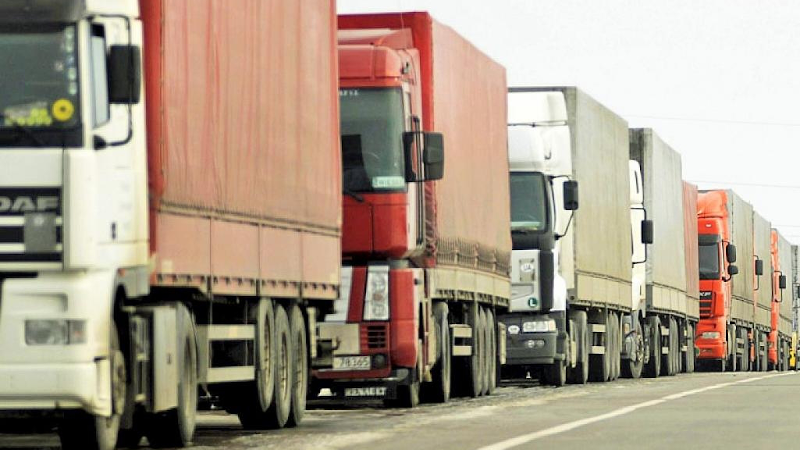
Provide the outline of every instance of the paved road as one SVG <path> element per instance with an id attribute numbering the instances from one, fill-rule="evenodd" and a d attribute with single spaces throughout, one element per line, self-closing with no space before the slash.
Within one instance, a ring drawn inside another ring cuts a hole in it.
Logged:
<path id="1" fill-rule="evenodd" d="M 510 448 L 607 449 L 664 449 L 687 448 L 724 449 L 747 448 L 800 448 L 800 375 L 772 373 L 693 374 L 654 380 L 622 380 L 608 384 L 593 384 L 556 389 L 533 386 L 522 383 L 501 388 L 496 396 L 476 399 L 458 399 L 446 405 L 429 405 L 412 411 L 383 409 L 376 405 L 364 404 L 356 408 L 344 408 L 340 405 L 314 404 L 301 428 L 267 433 L 242 432 L 235 417 L 219 413 L 202 413 L 194 449 L 316 449 L 323 450 L 380 448 L 384 450 L 462 449 L 501 450 Z M 0 448 L 58 448 L 57 439 L 51 434 L 0 435 Z"/>

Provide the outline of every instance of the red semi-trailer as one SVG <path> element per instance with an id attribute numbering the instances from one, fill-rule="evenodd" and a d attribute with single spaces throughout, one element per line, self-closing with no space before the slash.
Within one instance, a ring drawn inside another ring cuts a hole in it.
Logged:
<path id="1" fill-rule="evenodd" d="M 20 214 L 0 213 L 0 281 L 3 303 L 0 319 L 0 413 L 51 415 L 62 421 L 59 431 L 64 449 L 110 449 L 118 445 L 134 445 L 146 434 L 152 446 L 184 446 L 193 438 L 198 392 L 214 397 L 249 430 L 299 424 L 304 412 L 310 361 L 317 357 L 315 319 L 333 310 L 340 277 L 341 187 L 335 1 L 241 0 L 235 3 L 207 0 L 69 0 L 28 2 L 0 1 L 0 114 L 0 198 L 23 198 L 41 206 Z"/>
<path id="2" fill-rule="evenodd" d="M 343 397 L 379 397 L 390 403 L 412 407 L 418 403 L 421 391 L 433 401 L 448 401 L 452 381 L 472 396 L 491 392 L 495 387 L 497 366 L 502 360 L 503 329 L 497 326 L 496 315 L 507 310 L 510 291 L 509 271 L 510 249 L 508 164 L 506 154 L 506 83 L 505 70 L 452 30 L 434 20 L 426 13 L 339 16 L 339 59 L 344 202 L 342 294 L 336 303 L 336 312 L 319 324 L 321 348 L 331 348 L 331 359 L 314 367 L 313 393 L 324 387 Z"/>

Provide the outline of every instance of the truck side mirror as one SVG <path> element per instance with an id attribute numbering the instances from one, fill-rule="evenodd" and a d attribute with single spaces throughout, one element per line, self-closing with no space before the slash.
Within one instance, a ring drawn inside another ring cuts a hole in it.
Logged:
<path id="1" fill-rule="evenodd" d="M 654 240 L 654 235 L 653 220 L 641 220 L 641 239 L 643 244 L 653 244 Z"/>
<path id="2" fill-rule="evenodd" d="M 737 275 L 739 273 L 737 265 L 731 264 L 728 267 L 728 274 L 731 276 Z"/>
<path id="3" fill-rule="evenodd" d="M 573 211 L 578 210 L 579 206 L 579 195 L 578 182 L 573 180 L 569 180 L 563 183 L 564 210 Z"/>
<path id="4" fill-rule="evenodd" d="M 113 104 L 136 104 L 140 102 L 141 98 L 142 67 L 141 62 L 141 48 L 138 46 L 126 45 L 115 45 L 110 48 L 110 53 L 108 59 L 108 76 L 109 102 Z"/>
<path id="5" fill-rule="evenodd" d="M 425 167 L 425 180 L 428 181 L 442 180 L 444 172 L 444 139 L 441 133 L 426 132 L 423 134 L 424 142 L 423 162 Z"/>
<path id="6" fill-rule="evenodd" d="M 785 275 L 780 275 L 779 278 L 779 289 L 786 289 L 787 285 L 787 279 Z"/>
<path id="7" fill-rule="evenodd" d="M 759 259 L 755 259 L 755 274 L 760 277 L 763 273 L 763 260 Z"/>
<path id="8" fill-rule="evenodd" d="M 726 258 L 728 263 L 735 263 L 736 261 L 736 248 L 734 244 L 729 243 L 726 247 Z"/>

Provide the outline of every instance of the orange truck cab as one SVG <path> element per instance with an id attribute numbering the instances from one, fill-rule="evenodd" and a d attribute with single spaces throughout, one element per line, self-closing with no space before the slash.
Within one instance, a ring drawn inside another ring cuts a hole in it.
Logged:
<path id="1" fill-rule="evenodd" d="M 731 277 L 739 272 L 735 264 L 736 258 L 736 247 L 731 242 L 730 218 L 727 206 L 727 191 L 711 191 L 698 195 L 698 233 L 699 255 L 700 297 L 700 318 L 696 333 L 696 345 L 699 350 L 698 361 L 720 361 L 723 367 L 730 352 L 729 348 L 727 328 L 730 321 L 731 289 Z"/>

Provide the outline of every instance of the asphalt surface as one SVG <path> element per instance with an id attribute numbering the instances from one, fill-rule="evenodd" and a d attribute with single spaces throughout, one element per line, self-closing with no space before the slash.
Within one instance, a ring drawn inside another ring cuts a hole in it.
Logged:
<path id="1" fill-rule="evenodd" d="M 558 388 L 539 387 L 534 381 L 505 384 L 494 396 L 474 399 L 456 399 L 445 405 L 425 405 L 414 410 L 385 409 L 375 402 L 350 406 L 319 401 L 313 404 L 300 428 L 258 433 L 242 431 L 235 417 L 219 412 L 201 412 L 194 447 L 198 449 L 365 449 L 463 449 L 502 450 L 510 448 L 607 449 L 655 449 L 698 448 L 710 449 L 765 448 L 800 448 L 800 373 L 702 373 L 649 380 L 619 380 L 615 382 Z M 26 432 L 21 434 L 0 433 L 0 448 L 59 448 L 55 434 Z"/>

